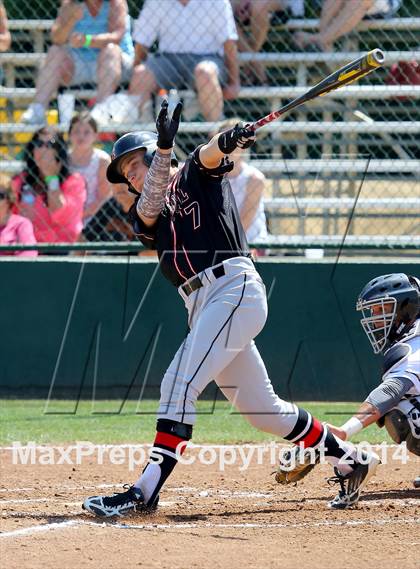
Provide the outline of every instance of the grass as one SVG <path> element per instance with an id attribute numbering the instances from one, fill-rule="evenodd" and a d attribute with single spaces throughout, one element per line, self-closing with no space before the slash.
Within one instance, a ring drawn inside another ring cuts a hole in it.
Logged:
<path id="1" fill-rule="evenodd" d="M 45 400 L 27 400 L 1 399 L 0 404 L 1 409 L 0 430 L 0 444 L 8 444 L 14 441 L 26 442 L 33 441 L 39 444 L 48 444 L 81 441 L 89 441 L 97 444 L 153 442 L 155 432 L 157 401 L 151 400 L 143 400 L 136 415 L 137 402 L 127 402 L 119 414 L 120 401 L 113 400 L 96 402 L 93 410 L 91 401 L 81 401 L 75 414 L 75 401 L 53 401 L 45 414 Z M 273 441 L 275 437 L 257 430 L 250 425 L 238 414 L 234 412 L 228 402 L 218 401 L 214 409 L 212 401 L 198 401 L 198 416 L 193 439 L 194 443 L 236 443 Z M 350 417 L 357 407 L 357 403 L 330 403 L 306 402 L 301 405 L 322 421 L 340 425 Z M 385 430 L 373 425 L 354 438 L 354 442 L 367 441 L 372 443 L 391 442 Z"/>

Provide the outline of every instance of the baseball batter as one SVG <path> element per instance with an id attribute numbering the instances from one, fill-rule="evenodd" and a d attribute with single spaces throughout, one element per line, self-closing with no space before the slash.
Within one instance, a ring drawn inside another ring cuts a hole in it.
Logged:
<path id="1" fill-rule="evenodd" d="M 190 331 L 175 355 L 162 381 L 156 436 L 149 461 L 138 480 L 126 491 L 109 496 L 94 496 L 85 500 L 83 508 L 99 516 L 118 516 L 133 511 L 148 512 L 156 508 L 161 488 L 176 465 L 179 454 L 192 436 L 197 398 L 213 378 L 224 394 L 253 426 L 308 448 L 324 445 L 326 457 L 337 470 L 344 489 L 329 503 L 332 508 L 349 508 L 357 503 L 361 490 L 375 470 L 379 460 L 375 454 L 365 456 L 362 465 L 357 459 L 354 446 L 341 440 L 305 410 L 281 399 L 275 394 L 254 340 L 264 326 L 268 314 L 265 287 L 252 261 L 226 174 L 234 166 L 228 157 L 236 148 L 249 148 L 255 142 L 255 133 L 241 124 L 215 136 L 208 143 L 198 147 L 180 169 L 173 149 L 175 136 L 178 130 L 182 104 L 177 105 L 172 117 L 168 117 L 168 104 L 164 100 L 157 122 L 157 135 L 150 132 L 127 133 L 115 143 L 107 176 L 111 183 L 126 183 L 136 196 L 129 216 L 136 234 L 147 247 L 157 250 L 163 275 L 176 287 L 187 308 Z M 346 453 L 351 457 L 350 465 L 340 461 Z"/>

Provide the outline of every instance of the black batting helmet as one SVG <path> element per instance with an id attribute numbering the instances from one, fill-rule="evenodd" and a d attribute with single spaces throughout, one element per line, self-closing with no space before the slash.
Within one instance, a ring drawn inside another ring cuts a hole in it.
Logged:
<path id="1" fill-rule="evenodd" d="M 128 133 L 120 137 L 114 144 L 111 156 L 111 162 L 107 169 L 107 178 L 110 183 L 127 183 L 127 181 L 120 171 L 120 163 L 122 158 L 131 152 L 138 150 L 145 150 L 144 163 L 150 167 L 154 154 L 157 148 L 157 134 L 150 131 L 141 131 Z M 173 151 L 171 158 L 171 164 L 178 167 L 178 159 Z"/>
<path id="2" fill-rule="evenodd" d="M 357 311 L 362 311 L 363 316 L 361 322 L 375 353 L 379 353 L 406 334 L 420 313 L 420 280 L 416 277 L 407 275 L 403 273 L 395 273 L 377 277 L 373 279 L 364 287 L 359 296 L 356 307 Z M 381 306 L 380 310 L 372 311 L 373 306 Z"/>

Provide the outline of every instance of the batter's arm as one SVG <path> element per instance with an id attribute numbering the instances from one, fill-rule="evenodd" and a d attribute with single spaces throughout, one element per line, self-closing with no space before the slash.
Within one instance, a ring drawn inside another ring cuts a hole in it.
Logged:
<path id="1" fill-rule="evenodd" d="M 136 209 L 139 217 L 146 227 L 152 227 L 156 222 L 165 204 L 165 200 L 169 182 L 171 162 L 171 157 L 172 149 L 160 149 L 158 148 L 154 156 L 149 170 L 146 176 L 142 193 L 140 199 L 138 200 Z"/>
<path id="2" fill-rule="evenodd" d="M 156 122 L 156 126 L 158 135 L 157 144 L 157 149 L 155 153 L 150 167 L 145 179 L 144 186 L 136 208 L 139 217 L 147 227 L 152 227 L 156 222 L 164 206 L 169 184 L 171 164 L 171 156 L 175 137 L 179 127 L 180 117 L 183 105 L 179 102 L 170 118 L 168 114 L 168 100 L 162 101 L 160 112 Z"/>
<path id="3" fill-rule="evenodd" d="M 256 138 L 255 132 L 247 128 L 247 125 L 239 123 L 232 128 L 216 135 L 206 144 L 202 146 L 199 152 L 199 157 L 200 161 L 205 168 L 212 169 L 219 167 L 223 158 L 231 153 L 238 148 L 244 149 L 248 148 L 255 142 Z"/>

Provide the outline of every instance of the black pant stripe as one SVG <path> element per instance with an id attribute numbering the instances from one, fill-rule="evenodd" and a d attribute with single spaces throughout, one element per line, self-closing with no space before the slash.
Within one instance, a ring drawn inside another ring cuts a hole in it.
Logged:
<path id="1" fill-rule="evenodd" d="M 308 412 L 301 408 L 299 408 L 298 415 L 298 419 L 292 431 L 288 435 L 283 438 L 289 440 L 294 440 L 305 431 L 306 433 L 309 429 L 305 430 L 306 426 L 307 427 L 309 416 Z"/>
<path id="2" fill-rule="evenodd" d="M 183 422 L 185 415 L 185 411 L 187 395 L 188 390 L 191 384 L 195 378 L 201 367 L 211 351 L 214 344 L 224 329 L 232 319 L 234 314 L 239 307 L 243 299 L 246 284 L 246 280 L 247 276 L 245 272 L 243 286 L 240 298 L 237 305 L 233 309 L 231 313 L 218 332 L 211 343 L 209 348 L 199 364 L 196 370 L 191 378 L 187 384 L 185 391 L 183 405 L 183 410 L 182 415 L 181 422 Z"/>

